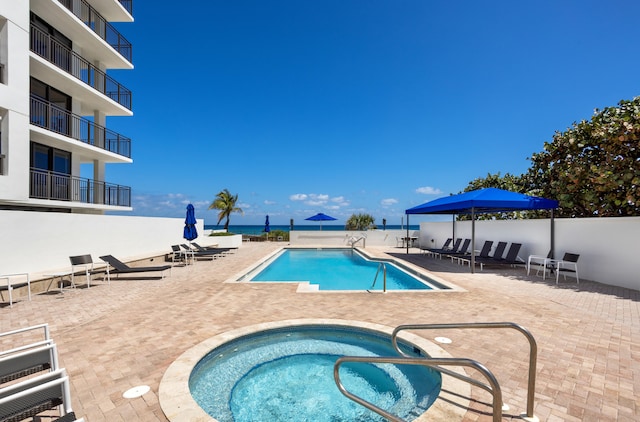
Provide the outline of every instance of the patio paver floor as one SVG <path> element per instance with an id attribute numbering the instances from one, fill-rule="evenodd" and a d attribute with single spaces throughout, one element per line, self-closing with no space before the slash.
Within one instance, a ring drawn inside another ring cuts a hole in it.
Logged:
<path id="1" fill-rule="evenodd" d="M 254 284 L 225 282 L 284 244 L 280 242 L 247 242 L 231 256 L 174 269 L 171 278 L 139 280 L 112 279 L 111 286 L 98 280 L 91 288 L 78 288 L 59 293 L 34 295 L 32 302 L 20 297 L 14 307 L 0 307 L 0 332 L 47 322 L 58 347 L 60 363 L 69 373 L 72 385 L 72 402 L 75 413 L 89 421 L 166 421 L 158 400 L 158 386 L 167 367 L 184 351 L 208 338 L 225 331 L 262 322 L 301 318 L 336 318 L 378 323 L 394 327 L 401 324 L 508 321 L 520 324 L 532 332 L 538 345 L 535 415 L 543 421 L 638 421 L 640 413 L 640 292 L 582 280 L 578 286 L 572 278 L 556 283 L 527 273 L 522 269 L 487 270 L 472 274 L 464 267 L 414 254 L 406 256 L 398 249 L 388 248 L 395 255 L 404 258 L 463 288 L 465 292 L 397 293 L 382 294 L 356 293 L 296 293 L 296 284 Z M 502 388 L 504 401 L 510 408 L 504 419 L 516 418 L 526 407 L 528 344 L 522 335 L 511 330 L 448 330 L 415 333 L 429 339 L 439 336 L 451 338 L 453 343 L 440 346 L 454 356 L 475 359 L 486 365 L 496 376 Z M 489 421 L 491 397 L 483 390 L 472 388 L 472 407 L 466 414 L 464 421 Z M 149 385 L 152 390 L 139 398 L 124 399 L 122 393 L 136 385 Z"/>

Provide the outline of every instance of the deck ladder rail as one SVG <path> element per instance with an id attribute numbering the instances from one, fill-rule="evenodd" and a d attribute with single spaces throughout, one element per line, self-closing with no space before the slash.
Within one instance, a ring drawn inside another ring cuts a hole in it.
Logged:
<path id="1" fill-rule="evenodd" d="M 493 422 L 500 422 L 502 419 L 502 396 L 500 387 L 495 377 L 490 370 L 480 363 L 471 359 L 457 358 L 427 358 L 423 357 L 419 358 L 403 357 L 364 357 L 346 356 L 338 359 L 334 366 L 334 378 L 338 388 L 343 395 L 361 405 L 393 422 L 404 422 L 404 420 L 392 414 L 348 391 L 343 385 L 339 376 L 339 369 L 341 364 L 347 362 L 357 362 L 375 364 L 418 365 L 427 366 L 435 370 L 448 373 L 449 371 L 437 365 L 465 366 L 475 368 L 488 379 L 490 385 L 489 390 L 493 397 Z"/>
<path id="2" fill-rule="evenodd" d="M 460 323 L 438 324 L 424 324 L 402 325 L 395 328 L 392 334 L 392 342 L 394 347 L 398 353 L 406 358 L 411 357 L 400 349 L 397 337 L 400 331 L 415 330 L 448 329 L 464 329 L 509 328 L 517 330 L 525 336 L 529 342 L 530 347 L 529 358 L 527 397 L 527 406 L 526 413 L 522 414 L 522 418 L 528 421 L 537 421 L 538 419 L 533 412 L 535 396 L 535 385 L 537 354 L 537 344 L 532 334 L 525 328 L 518 324 L 510 322 L 480 322 L 478 323 Z M 441 372 L 459 379 L 486 390 L 493 394 L 492 387 L 470 377 L 442 368 L 434 368 Z M 434 359 L 428 358 L 429 363 Z M 495 408 L 494 406 L 494 421 L 495 419 Z"/>
<path id="3" fill-rule="evenodd" d="M 383 292 L 387 293 L 386 292 L 386 278 L 387 274 L 386 263 L 384 262 L 380 262 L 378 266 L 374 280 L 369 290 L 373 289 L 375 287 L 381 268 L 383 272 Z"/>

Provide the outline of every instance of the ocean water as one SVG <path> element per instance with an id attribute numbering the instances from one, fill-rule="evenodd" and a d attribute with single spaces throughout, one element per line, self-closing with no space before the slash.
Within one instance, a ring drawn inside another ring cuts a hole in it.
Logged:
<path id="1" fill-rule="evenodd" d="M 258 235 L 264 233 L 265 225 L 230 225 L 228 232 L 237 234 Z M 299 225 L 294 225 L 293 230 L 308 231 L 320 231 L 320 225 L 313 225 L 301 224 Z M 345 230 L 345 225 L 329 224 L 322 224 L 322 231 L 341 231 Z M 290 225 L 270 225 L 270 231 L 280 230 L 281 231 L 289 232 L 291 229 Z M 204 230 L 221 230 L 225 227 L 222 225 L 212 225 L 204 224 Z M 387 225 L 385 230 L 398 230 L 402 229 L 406 230 L 407 226 L 393 225 Z M 409 230 L 419 230 L 419 225 L 410 225 Z M 378 230 L 382 230 L 382 226 L 378 226 Z"/>

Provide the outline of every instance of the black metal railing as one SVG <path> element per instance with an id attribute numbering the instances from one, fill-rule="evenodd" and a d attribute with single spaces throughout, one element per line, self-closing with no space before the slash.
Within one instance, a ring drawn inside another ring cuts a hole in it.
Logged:
<path id="1" fill-rule="evenodd" d="M 131 189 L 130 187 L 93 180 L 56 172 L 33 168 L 30 169 L 30 198 L 86 203 L 127 207 L 131 207 Z"/>
<path id="2" fill-rule="evenodd" d="M 133 16 L 132 9 L 133 8 L 132 6 L 133 0 L 119 0 L 120 4 L 127 10 L 129 14 Z"/>
<path id="3" fill-rule="evenodd" d="M 130 62 L 132 62 L 132 48 L 131 43 L 124 38 L 114 27 L 91 6 L 84 0 L 58 0 L 61 4 L 69 10 L 82 21 L 94 32 L 111 46 Z"/>
<path id="4" fill-rule="evenodd" d="M 105 128 L 89 120 L 76 115 L 41 99 L 36 96 L 32 95 L 30 107 L 30 123 L 62 135 L 75 139 L 79 141 L 129 158 L 131 157 L 131 140 L 115 132 Z"/>
<path id="5" fill-rule="evenodd" d="M 88 85 L 117 102 L 131 111 L 132 105 L 132 92 L 120 84 L 104 72 L 76 53 L 53 38 L 45 32 L 34 26 L 31 26 L 31 51 Z"/>

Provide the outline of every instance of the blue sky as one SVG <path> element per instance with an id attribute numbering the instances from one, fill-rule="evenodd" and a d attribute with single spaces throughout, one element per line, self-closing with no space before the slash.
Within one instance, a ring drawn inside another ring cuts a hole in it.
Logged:
<path id="1" fill-rule="evenodd" d="M 377 223 L 400 224 L 405 209 L 464 189 L 472 179 L 494 173 L 523 174 L 531 163 L 526 159 L 574 122 L 591 118 L 594 108 L 603 108 L 639 95 L 637 27 L 640 5 L 636 0 L 437 1 L 433 0 L 205 1 L 177 4 L 173 1 L 161 0 L 134 3 L 134 23 L 117 27 L 133 45 L 134 70 L 109 72 L 133 92 L 133 117 L 109 117 L 106 126 L 132 139 L 133 163 L 107 166 L 107 181 L 133 187 L 133 215 L 182 217 L 190 201 L 206 224 L 216 224 L 217 212 L 206 209 L 222 188 L 238 195 L 244 215 L 232 214 L 231 224 L 263 224 L 267 213 L 272 224 L 304 223 L 304 219 L 320 211 L 336 217 L 341 225 L 354 213 L 373 214 Z"/>

